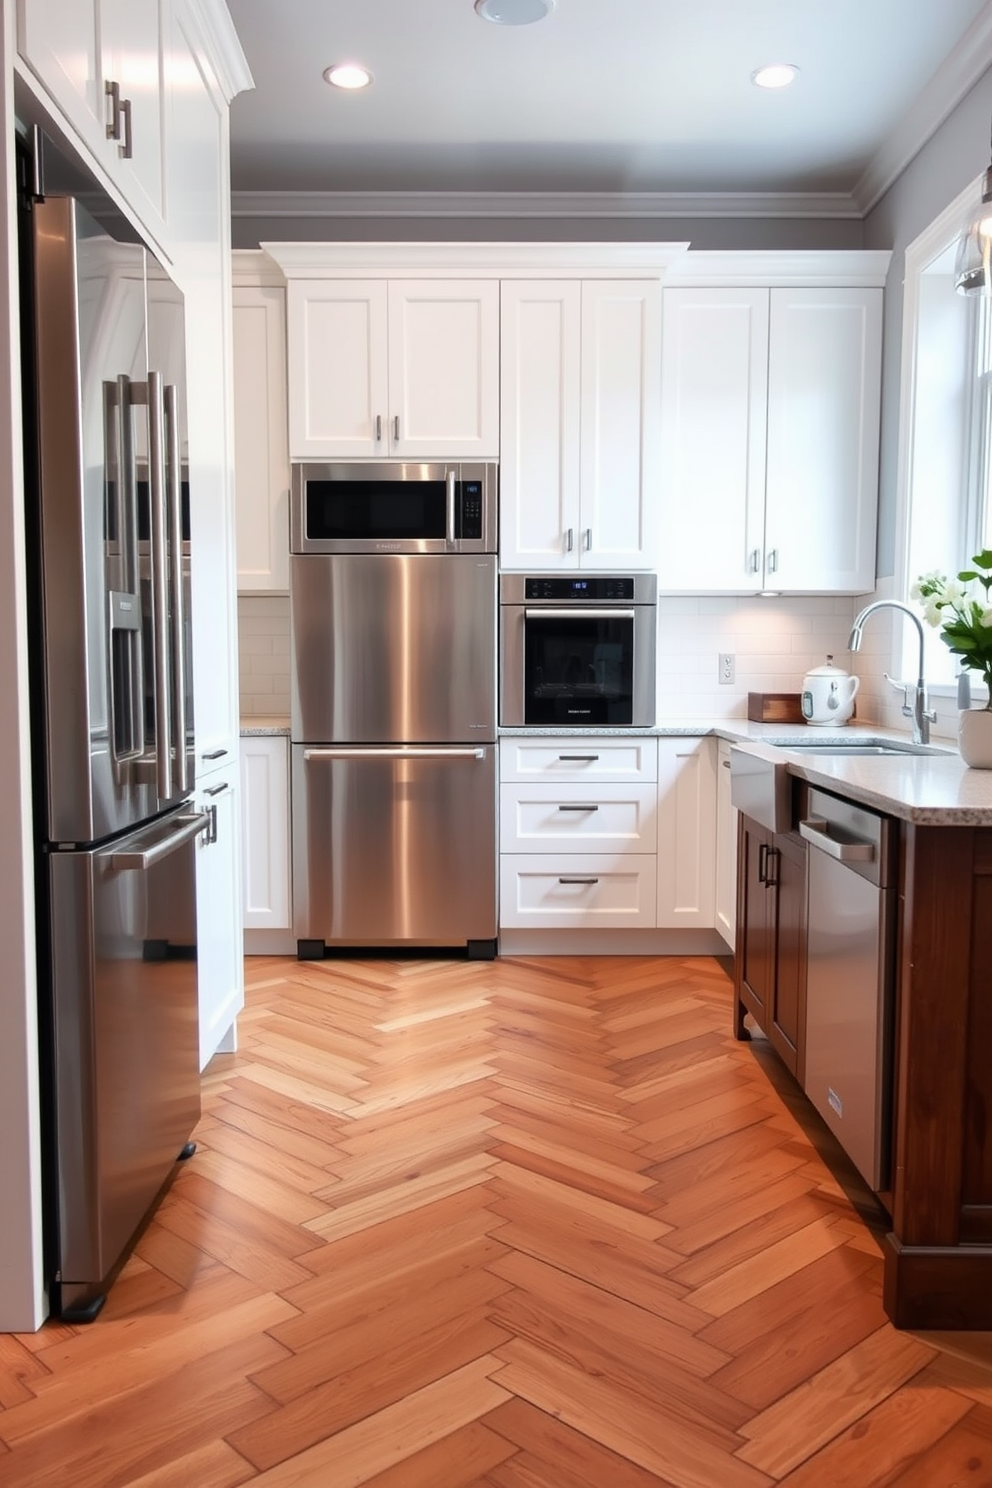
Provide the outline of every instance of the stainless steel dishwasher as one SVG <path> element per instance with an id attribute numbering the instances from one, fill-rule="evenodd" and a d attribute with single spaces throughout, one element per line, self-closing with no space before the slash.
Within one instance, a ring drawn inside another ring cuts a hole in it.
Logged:
<path id="1" fill-rule="evenodd" d="M 810 847 L 808 870 L 808 945 L 805 1092 L 874 1192 L 885 1190 L 889 1181 L 891 1119 L 892 1021 L 895 919 L 895 824 L 889 819 L 852 802 L 812 788 L 809 793 L 808 814 L 798 828 Z"/>

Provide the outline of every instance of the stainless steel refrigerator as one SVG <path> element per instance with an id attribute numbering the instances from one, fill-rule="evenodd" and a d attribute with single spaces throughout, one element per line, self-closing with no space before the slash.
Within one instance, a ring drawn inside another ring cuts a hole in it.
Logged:
<path id="1" fill-rule="evenodd" d="M 495 683 L 496 560 L 494 554 L 360 553 L 325 555 L 291 554 L 293 895 L 295 932 L 300 957 L 321 957 L 327 946 L 464 947 L 472 958 L 492 958 L 496 948 L 496 760 Z"/>
<path id="2" fill-rule="evenodd" d="M 196 837 L 210 828 L 209 815 L 192 810 L 193 746 L 182 296 L 161 265 L 88 181 L 85 197 L 39 193 L 38 181 L 20 201 L 27 513 L 31 586 L 31 672 L 46 1171 L 46 1250 L 53 1310 L 67 1318 L 93 1317 L 199 1117 L 195 875 Z"/>

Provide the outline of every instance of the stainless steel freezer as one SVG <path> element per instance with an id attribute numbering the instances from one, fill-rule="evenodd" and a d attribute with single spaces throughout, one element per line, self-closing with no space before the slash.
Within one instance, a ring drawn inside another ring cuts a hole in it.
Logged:
<path id="1" fill-rule="evenodd" d="M 494 554 L 292 554 L 291 561 L 292 692 L 291 697 L 294 928 L 300 956 L 321 956 L 327 946 L 466 946 L 470 955 L 494 955 L 496 932 L 496 562 Z"/>

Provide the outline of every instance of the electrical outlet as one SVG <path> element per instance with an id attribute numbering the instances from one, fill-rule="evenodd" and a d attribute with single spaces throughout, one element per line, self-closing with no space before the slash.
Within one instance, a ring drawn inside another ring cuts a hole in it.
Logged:
<path id="1" fill-rule="evenodd" d="M 721 685 L 733 684 L 735 680 L 735 655 L 731 653 L 719 653 L 718 662 L 718 680 Z"/>

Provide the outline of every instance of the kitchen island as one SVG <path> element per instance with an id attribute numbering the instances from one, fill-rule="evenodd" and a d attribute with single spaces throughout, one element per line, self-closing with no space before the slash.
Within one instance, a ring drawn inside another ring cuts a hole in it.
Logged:
<path id="1" fill-rule="evenodd" d="M 810 786 L 881 813 L 897 825 L 895 960 L 892 1030 L 891 1183 L 881 1196 L 893 1225 L 885 1240 L 885 1307 L 899 1327 L 985 1329 L 992 1327 L 992 1146 L 987 1123 L 992 1104 L 992 979 L 984 961 L 984 933 L 992 924 L 992 773 L 967 769 L 955 751 L 922 755 L 814 756 L 780 745 L 808 740 L 809 735 L 769 732 L 748 742 L 748 753 L 777 762 L 790 778 L 799 801 Z M 850 744 L 875 731 L 844 731 Z"/>

